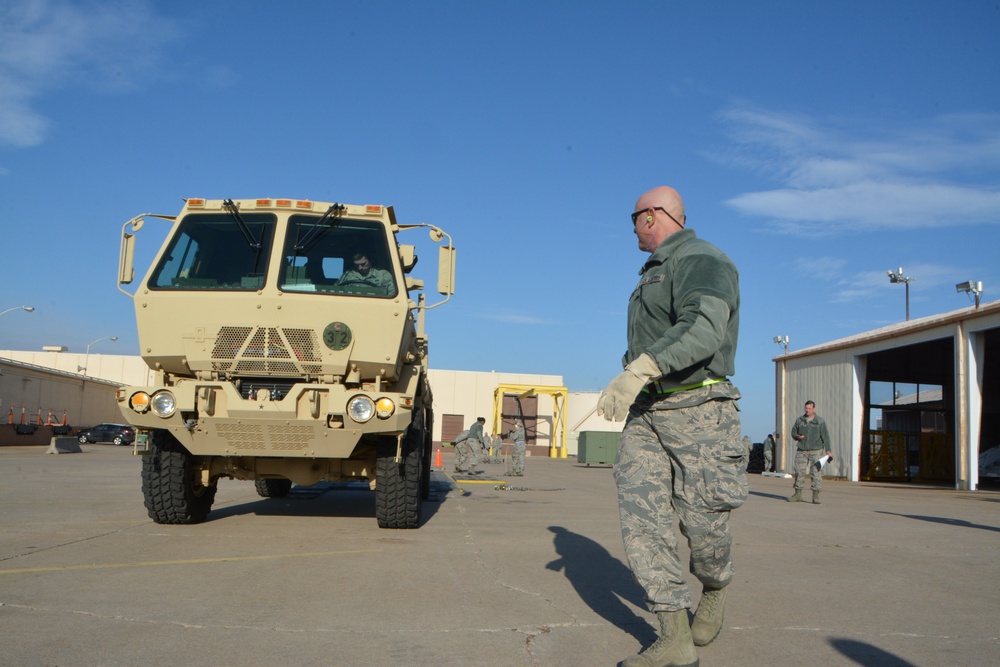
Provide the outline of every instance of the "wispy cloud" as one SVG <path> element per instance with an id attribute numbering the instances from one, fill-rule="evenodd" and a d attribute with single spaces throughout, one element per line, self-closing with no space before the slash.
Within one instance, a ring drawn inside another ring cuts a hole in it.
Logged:
<path id="1" fill-rule="evenodd" d="M 734 107 L 720 115 L 734 142 L 728 153 L 715 156 L 727 163 L 768 176 L 779 184 L 775 189 L 744 193 L 726 203 L 741 213 L 769 220 L 770 228 L 778 232 L 811 235 L 877 229 L 910 229 L 932 226 L 980 224 L 1000 221 L 1000 115 L 972 114 L 941 116 L 907 126 L 876 128 L 869 121 L 856 127 L 825 126 L 810 117 Z"/>
<path id="2" fill-rule="evenodd" d="M 138 0 L 125 3 L 89 2 L 69 2 L 62 0 L 14 0 L 0 4 L 0 145 L 24 147 L 38 145 L 44 141 L 51 122 L 38 107 L 43 96 L 68 85 L 112 89 L 131 88 L 140 77 L 147 76 L 154 70 L 160 45 L 175 32 L 170 20 L 155 16 L 150 2 Z"/>
<path id="3" fill-rule="evenodd" d="M 551 324 L 551 321 L 540 317 L 510 312 L 505 313 L 489 314 L 484 316 L 485 319 L 506 324 L 527 325 L 544 325 Z"/>
<path id="4" fill-rule="evenodd" d="M 849 270 L 847 260 L 840 258 L 824 257 L 805 259 L 796 259 L 793 265 L 794 271 L 797 275 L 807 275 L 812 279 L 830 284 L 830 301 L 834 303 L 848 303 L 862 301 L 870 301 L 890 288 L 886 270 L 894 270 L 902 267 L 888 267 L 884 270 L 875 270 L 855 272 Z M 965 275 L 966 268 L 962 267 L 922 262 L 905 264 L 904 274 L 912 279 L 911 288 L 915 294 L 922 292 L 938 292 L 941 286 L 951 286 L 955 284 L 955 277 Z"/>

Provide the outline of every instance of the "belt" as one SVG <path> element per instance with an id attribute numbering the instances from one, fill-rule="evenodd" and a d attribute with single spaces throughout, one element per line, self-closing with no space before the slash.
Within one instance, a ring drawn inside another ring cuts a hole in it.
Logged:
<path id="1" fill-rule="evenodd" d="M 646 393 L 654 393 L 651 388 L 659 395 L 665 395 L 712 385 L 728 381 L 728 378 L 711 378 L 698 383 L 677 387 L 673 387 L 668 389 L 664 389 L 661 381 L 654 381 L 641 390 Z"/>

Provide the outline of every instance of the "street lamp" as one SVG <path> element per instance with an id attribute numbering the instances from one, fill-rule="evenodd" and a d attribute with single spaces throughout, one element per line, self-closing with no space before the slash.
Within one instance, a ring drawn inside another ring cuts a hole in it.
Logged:
<path id="1" fill-rule="evenodd" d="M 89 358 L 90 350 L 91 346 L 103 340 L 117 341 L 119 337 L 115 336 L 109 336 L 96 339 L 87 345 L 85 360 L 85 364 L 81 366 L 78 365 L 78 372 L 86 372 L 89 362 Z"/>
<path id="2" fill-rule="evenodd" d="M 906 314 L 906 320 L 910 320 L 909 291 L 909 284 L 914 278 L 905 276 L 903 273 L 903 269 L 900 267 L 897 271 L 887 270 L 887 276 L 889 277 L 890 283 L 901 283 L 905 284 Z"/>
<path id="3" fill-rule="evenodd" d="M 975 306 L 978 309 L 980 305 L 980 299 L 983 292 L 983 285 L 982 281 L 968 281 L 956 285 L 956 292 L 964 292 L 974 296 Z"/>
<path id="4" fill-rule="evenodd" d="M 20 306 L 14 307 L 0 312 L 0 316 L 16 310 L 22 310 L 28 312 L 34 312 L 35 308 L 31 306 Z"/>
<path id="5" fill-rule="evenodd" d="M 773 342 L 780 345 L 784 345 L 784 352 L 787 356 L 788 352 L 789 337 L 787 336 L 776 336 L 773 338 Z"/>

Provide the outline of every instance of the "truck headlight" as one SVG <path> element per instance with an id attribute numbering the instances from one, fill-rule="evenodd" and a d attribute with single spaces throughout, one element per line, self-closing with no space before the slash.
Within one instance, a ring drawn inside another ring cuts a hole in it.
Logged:
<path id="1" fill-rule="evenodd" d="M 381 419 L 387 419 L 394 413 L 395 405 L 391 398 L 383 397 L 376 402 L 376 414 Z"/>
<path id="2" fill-rule="evenodd" d="M 360 395 L 350 399 L 348 406 L 348 413 L 353 420 L 360 423 L 364 423 L 370 420 L 375 413 L 375 406 L 372 400 L 366 396 Z"/>
<path id="3" fill-rule="evenodd" d="M 132 395 L 129 400 L 129 406 L 134 411 L 141 414 L 149 411 L 150 397 L 148 393 L 139 391 Z"/>
<path id="4" fill-rule="evenodd" d="M 156 393 L 151 397 L 150 406 L 153 413 L 160 417 L 168 417 L 174 414 L 176 410 L 176 400 L 172 393 L 168 391 L 161 391 Z"/>

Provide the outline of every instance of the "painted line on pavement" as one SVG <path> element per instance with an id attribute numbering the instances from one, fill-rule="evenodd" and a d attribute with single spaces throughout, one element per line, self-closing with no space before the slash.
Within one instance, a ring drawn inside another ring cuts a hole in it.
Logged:
<path id="1" fill-rule="evenodd" d="M 212 558 L 191 559 L 168 561 L 158 561 L 80 565 L 8 569 L 0 569 L 0 575 L 7 574 L 41 573 L 52 572 L 111 569 L 137 567 L 147 567 L 230 562 L 272 560 L 287 558 L 297 558 L 375 553 L 380 553 L 382 549 L 370 549 L 368 550 L 356 550 L 291 554 L 284 554 L 253 556 L 239 556 Z"/>

